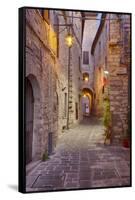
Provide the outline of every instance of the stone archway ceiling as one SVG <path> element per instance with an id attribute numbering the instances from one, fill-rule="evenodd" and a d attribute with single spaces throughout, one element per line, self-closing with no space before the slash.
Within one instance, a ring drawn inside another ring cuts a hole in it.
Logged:
<path id="1" fill-rule="evenodd" d="M 83 93 L 87 93 L 91 95 L 92 96 L 93 95 L 93 91 L 91 89 L 87 88 L 83 88 L 82 91 Z"/>

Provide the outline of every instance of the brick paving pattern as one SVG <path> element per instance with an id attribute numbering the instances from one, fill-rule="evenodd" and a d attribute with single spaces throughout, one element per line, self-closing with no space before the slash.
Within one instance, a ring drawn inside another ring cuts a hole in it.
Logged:
<path id="1" fill-rule="evenodd" d="M 101 121 L 93 118 L 87 118 L 80 124 L 72 129 L 67 130 L 58 140 L 58 143 L 54 153 L 47 161 L 41 162 L 32 170 L 27 174 L 26 189 L 28 191 L 47 191 L 68 189 L 89 188 L 111 187 L 116 186 L 130 186 L 130 150 L 121 146 L 104 145 L 104 140 L 103 127 Z"/>

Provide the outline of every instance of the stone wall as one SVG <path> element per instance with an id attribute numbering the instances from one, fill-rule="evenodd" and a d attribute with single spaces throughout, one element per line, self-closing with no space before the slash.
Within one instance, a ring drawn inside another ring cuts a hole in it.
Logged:
<path id="1" fill-rule="evenodd" d="M 69 123 L 70 127 L 78 123 L 81 119 L 80 104 L 79 99 L 80 87 L 79 83 L 81 74 L 80 71 L 79 60 L 81 57 L 82 22 L 78 19 L 74 20 L 73 33 L 75 35 L 73 47 L 71 47 L 70 66 L 70 72 L 69 83 L 68 80 L 68 71 L 69 53 L 69 49 L 65 43 L 65 36 L 67 35 L 68 31 L 66 27 L 60 26 L 57 33 L 55 25 L 56 21 L 56 16 L 58 19 L 57 23 L 64 24 L 71 23 L 70 18 L 66 18 L 66 14 L 72 14 L 70 11 L 66 13 L 62 11 L 58 11 L 50 10 L 50 16 L 49 21 L 43 18 L 41 12 L 37 9 L 26 9 L 26 77 L 31 83 L 34 96 L 34 106 L 33 129 L 32 152 L 32 160 L 36 160 L 41 159 L 45 151 L 50 151 L 50 146 L 49 142 L 50 138 L 49 133 L 53 134 L 52 135 L 52 151 L 56 147 L 57 141 L 58 136 L 62 134 L 63 129 L 67 128 L 67 122 L 68 110 L 69 112 Z M 68 109 L 68 94 L 73 101 L 71 103 Z M 72 90 L 70 94 L 68 92 L 68 84 L 72 85 Z M 76 117 L 76 110 L 78 106 L 78 117 Z M 79 16 L 81 16 L 79 12 L 73 14 Z M 65 103 L 65 92 L 67 98 Z"/>
<path id="2" fill-rule="evenodd" d="M 80 89 L 80 79 L 81 73 L 80 73 L 81 51 L 81 44 L 82 34 L 81 36 L 82 28 L 82 22 L 76 18 L 74 19 L 73 20 L 73 28 L 74 29 L 70 28 L 70 32 L 74 35 L 74 41 L 72 46 L 70 49 L 70 57 L 69 54 L 69 48 L 66 44 L 65 39 L 68 33 L 68 29 L 66 28 L 63 32 L 64 26 L 60 27 L 59 44 L 59 60 L 58 58 L 59 66 L 57 71 L 58 77 L 57 87 L 59 98 L 59 128 L 59 132 L 62 133 L 62 130 L 66 129 L 68 125 L 70 127 L 69 128 L 73 126 L 78 123 L 81 119 L 80 103 L 79 99 Z M 66 23 L 70 24 L 72 23 L 71 18 L 66 17 L 66 14 L 72 16 L 72 12 L 68 12 L 64 13 L 65 15 L 61 12 L 63 16 L 59 15 L 59 20 L 60 24 L 66 24 Z M 80 12 L 73 12 L 74 17 L 75 16 L 80 16 Z M 78 118 L 76 118 L 76 105 L 78 108 Z M 65 93 L 66 95 L 66 106 L 65 103 Z M 68 69 L 69 71 L 69 78 L 68 75 Z M 69 111 L 69 115 L 68 117 L 68 113 Z M 70 59 L 70 64 L 69 62 Z M 69 84 L 69 89 L 68 87 Z"/>
<path id="3" fill-rule="evenodd" d="M 112 130 L 114 139 L 116 142 L 121 140 L 128 128 L 128 109 L 129 101 L 128 103 L 129 97 L 129 89 L 128 85 L 130 80 L 129 81 L 129 76 L 128 72 L 130 72 L 130 16 L 122 15 L 116 16 L 118 15 L 111 15 L 112 18 L 117 18 L 117 20 L 114 20 L 110 22 L 110 33 L 109 50 L 108 55 L 109 53 L 109 70 L 110 74 L 109 78 L 110 86 L 110 102 L 112 117 Z"/>
<path id="4" fill-rule="evenodd" d="M 130 15 L 107 14 L 105 19 L 112 19 L 110 20 L 105 20 L 99 35 L 96 40 L 96 43 L 93 55 L 94 55 L 95 71 L 95 88 L 96 96 L 95 103 L 96 113 L 102 114 L 104 110 L 103 109 L 103 100 L 106 95 L 109 95 L 110 101 L 110 106 L 112 121 L 112 140 L 119 143 L 123 136 L 126 132 L 128 128 L 129 114 L 128 116 L 130 105 L 130 93 L 129 95 L 130 87 L 129 89 L 130 83 Z M 104 71 L 108 71 L 110 73 L 107 75 L 105 75 Z M 103 81 L 106 80 L 106 82 Z"/>
<path id="5" fill-rule="evenodd" d="M 104 79 L 105 77 L 104 70 L 108 70 L 108 66 L 107 62 L 108 58 L 107 53 L 108 55 L 108 44 L 109 26 L 108 21 L 105 21 L 103 25 L 102 31 L 98 38 L 98 39 L 96 42 L 96 44 L 93 56 L 94 62 L 94 81 L 95 99 L 95 107 L 94 105 L 95 111 L 95 115 L 101 117 L 103 116 L 104 108 L 103 104 L 104 92 L 105 94 Z"/>
<path id="6" fill-rule="evenodd" d="M 33 90 L 37 95 L 37 99 L 34 99 L 34 107 L 33 136 L 32 155 L 33 159 L 40 159 L 47 148 L 48 150 L 48 136 L 49 132 L 53 132 L 53 149 L 56 144 L 58 118 L 57 117 L 57 109 L 55 104 L 56 100 L 56 94 L 55 96 L 56 88 L 56 76 L 55 72 L 56 66 L 56 62 L 55 49 L 52 48 L 51 43 L 49 36 L 49 33 L 54 34 L 54 33 L 46 22 L 42 17 L 38 11 L 34 9 L 26 9 L 26 78 L 28 78 L 32 84 Z"/>

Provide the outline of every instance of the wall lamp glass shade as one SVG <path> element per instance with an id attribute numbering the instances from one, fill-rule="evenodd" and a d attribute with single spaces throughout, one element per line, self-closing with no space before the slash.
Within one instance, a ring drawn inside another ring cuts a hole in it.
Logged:
<path id="1" fill-rule="evenodd" d="M 70 34 L 68 34 L 65 38 L 66 45 L 69 47 L 71 47 L 73 45 L 74 39 L 72 35 Z"/>
<path id="2" fill-rule="evenodd" d="M 104 73 L 108 75 L 110 73 L 106 70 L 104 70 Z"/>
<path id="3" fill-rule="evenodd" d="M 89 80 L 88 77 L 86 77 L 83 79 L 87 82 Z"/>

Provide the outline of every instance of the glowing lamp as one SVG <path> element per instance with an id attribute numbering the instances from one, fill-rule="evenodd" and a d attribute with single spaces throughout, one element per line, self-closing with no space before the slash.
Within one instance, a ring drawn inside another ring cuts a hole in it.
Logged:
<path id="1" fill-rule="evenodd" d="M 107 75 L 110 73 L 106 70 L 104 70 L 104 73 Z"/>
<path id="2" fill-rule="evenodd" d="M 65 41 L 68 47 L 71 47 L 73 44 L 73 36 L 70 34 L 68 34 L 65 39 Z"/>
<path id="3" fill-rule="evenodd" d="M 85 81 L 88 81 L 88 77 L 85 77 Z"/>

